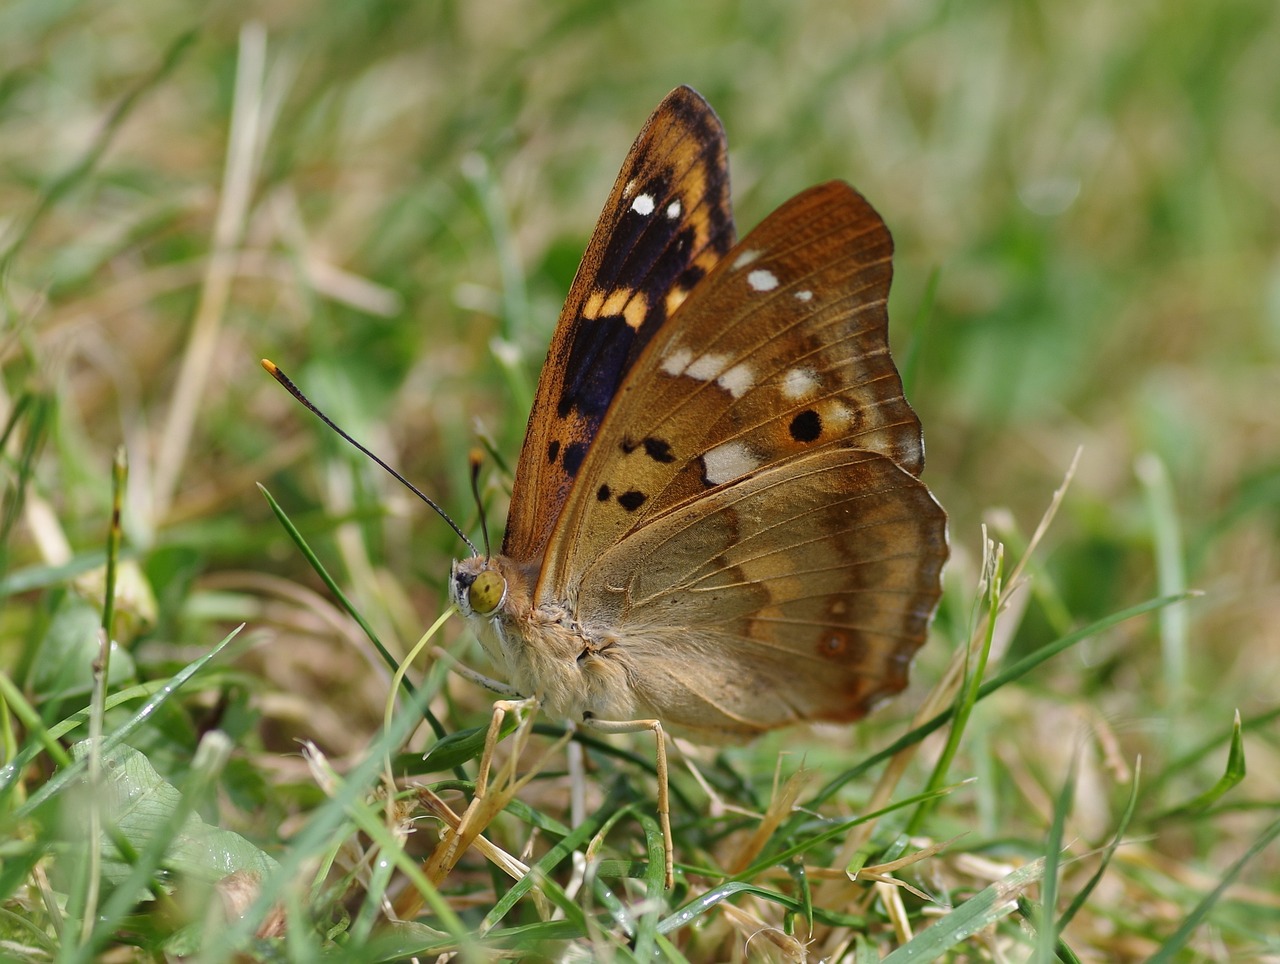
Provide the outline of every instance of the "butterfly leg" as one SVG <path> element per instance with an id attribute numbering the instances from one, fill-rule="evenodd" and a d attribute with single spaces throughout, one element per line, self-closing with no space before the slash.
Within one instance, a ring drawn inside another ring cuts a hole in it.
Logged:
<path id="1" fill-rule="evenodd" d="M 480 687 L 512 701 L 520 701 L 526 698 L 522 693 L 505 683 L 479 673 L 462 663 L 450 653 L 439 647 L 434 647 L 432 651 L 433 655 L 437 659 L 445 662 L 451 671 Z"/>
<path id="2" fill-rule="evenodd" d="M 523 715 L 528 711 L 537 709 L 538 701 L 532 698 L 517 700 L 500 700 L 495 702 L 475 783 L 475 792 L 456 828 L 446 831 L 427 865 L 427 874 L 433 883 L 439 883 L 446 877 L 475 839 L 505 806 L 523 782 L 515 780 L 515 769 L 527 739 L 534 714 Z M 501 734 L 501 727 L 507 713 L 516 713 L 521 720 L 515 734 L 513 752 L 502 767 L 493 792 L 489 793 L 489 781 L 494 750 Z"/>
<path id="3" fill-rule="evenodd" d="M 656 744 L 657 795 L 657 808 L 664 842 L 665 884 L 666 889 L 672 889 L 674 882 L 674 856 L 670 820 L 670 812 L 668 792 L 668 772 L 665 741 L 665 733 L 660 721 L 655 719 L 645 720 L 617 721 L 602 720 L 585 714 L 583 724 L 603 733 L 630 733 L 648 731 L 654 733 Z"/>

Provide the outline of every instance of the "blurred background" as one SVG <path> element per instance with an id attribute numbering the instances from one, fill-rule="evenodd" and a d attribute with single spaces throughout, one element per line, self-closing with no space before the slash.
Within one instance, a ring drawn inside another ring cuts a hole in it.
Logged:
<path id="1" fill-rule="evenodd" d="M 0 662 L 35 690 L 67 653 L 53 631 L 103 560 L 113 452 L 123 443 L 131 470 L 124 522 L 131 572 L 121 639 L 141 676 L 194 657 L 241 620 L 249 625 L 220 722 L 287 778 L 298 776 L 294 740 L 312 738 L 339 760 L 358 752 L 380 721 L 389 676 L 274 519 L 255 483 L 267 485 L 394 652 L 402 655 L 439 611 L 455 538 L 438 518 L 318 425 L 258 367 L 270 356 L 324 409 L 477 532 L 465 454 L 483 438 L 500 459 L 486 475 L 491 520 L 500 522 L 538 368 L 586 240 L 633 136 L 668 89 L 687 82 L 710 100 L 727 128 L 740 234 L 793 194 L 823 179 L 847 179 L 873 202 L 895 235 L 892 341 L 929 446 L 925 478 L 950 513 L 954 557 L 936 639 L 920 656 L 913 692 L 933 681 L 970 624 L 985 521 L 1018 555 L 1080 448 L 1079 471 L 1033 565 L 1033 596 L 1007 629 L 1015 655 L 1130 605 L 1189 586 L 1204 596 L 1098 637 L 1043 667 L 986 709 L 984 753 L 1014 774 L 974 805 L 973 826 L 995 832 L 1010 805 L 1037 826 L 1076 746 L 1096 746 L 1097 799 L 1080 804 L 1078 833 L 1103 835 L 1137 754 L 1155 775 L 1156 806 L 1173 805 L 1217 780 L 1234 710 L 1246 717 L 1250 773 L 1228 818 L 1153 845 L 1192 878 L 1211 882 L 1259 830 L 1248 806 L 1277 800 L 1280 630 L 1280 9 L 1270 0 L 1225 2 L 757 2 L 535 3 L 524 0 L 214 3 L 9 0 L 0 9 L 0 405 L 7 433 Z M 261 788 L 240 800 L 246 810 L 285 806 Z M 1275 854 L 1250 871 L 1255 883 L 1277 879 Z M 909 699 L 872 726 L 902 726 Z"/>

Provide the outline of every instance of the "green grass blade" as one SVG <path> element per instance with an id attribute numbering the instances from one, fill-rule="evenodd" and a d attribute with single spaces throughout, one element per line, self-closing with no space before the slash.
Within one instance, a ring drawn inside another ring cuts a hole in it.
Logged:
<path id="1" fill-rule="evenodd" d="M 242 627 L 238 627 L 226 636 L 207 653 L 193 661 L 161 686 L 132 717 L 103 739 L 102 751 L 107 752 L 122 743 L 142 726 L 193 677 L 220 653 L 239 633 Z M 87 766 L 86 760 L 77 760 L 62 769 L 45 783 L 23 804 L 14 810 L 14 816 L 20 818 L 29 815 L 45 802 L 63 790 L 70 781 L 78 777 Z M 18 772 L 11 765 L 0 772 L 0 794 L 4 793 Z"/>
<path id="2" fill-rule="evenodd" d="M 1168 964 L 1183 959 L 1183 955 L 1192 936 L 1204 921 L 1227 889 L 1236 879 L 1247 865 L 1280 836 L 1280 819 L 1267 827 L 1247 851 L 1230 866 L 1217 886 L 1202 898 L 1175 933 L 1148 960 L 1148 964 Z"/>
<path id="3" fill-rule="evenodd" d="M 1098 868 L 1075 896 L 1061 916 L 1058 923 L 1059 929 L 1065 929 L 1085 904 L 1107 870 L 1115 853 L 1123 840 L 1137 808 L 1141 773 L 1141 758 L 1135 766 L 1128 801 L 1111 841 L 1102 853 Z"/>
<path id="4" fill-rule="evenodd" d="M 1042 879 L 1044 871 L 1044 860 L 1040 859 L 1018 869 L 1004 879 L 989 886 L 959 906 L 883 959 L 883 964 L 917 964 L 938 959 L 951 953 L 962 941 L 997 922 L 1010 913 L 1013 900 L 1026 889 Z"/>
<path id="5" fill-rule="evenodd" d="M 1051 964 L 1057 958 L 1060 944 L 1056 910 L 1058 899 L 1059 873 L 1067 818 L 1071 811 L 1075 793 L 1078 768 L 1078 755 L 1073 754 L 1068 772 L 1055 800 L 1050 828 L 1044 847 L 1044 869 L 1039 906 L 1031 908 L 1031 919 L 1035 925 L 1036 935 L 1033 959 L 1037 964 Z"/>
<path id="6" fill-rule="evenodd" d="M 1218 801 L 1243 780 L 1246 774 L 1246 766 L 1240 714 L 1237 709 L 1234 717 L 1226 764 L 1223 774 L 1214 785 L 1192 799 L 1164 813 L 1161 817 L 1202 813 Z"/>

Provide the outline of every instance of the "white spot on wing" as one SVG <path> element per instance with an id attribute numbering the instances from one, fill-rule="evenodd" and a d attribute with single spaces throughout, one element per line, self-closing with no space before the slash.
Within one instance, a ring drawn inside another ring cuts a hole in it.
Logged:
<path id="1" fill-rule="evenodd" d="M 754 376 L 750 368 L 743 362 L 725 371 L 717 377 L 716 384 L 727 391 L 736 399 L 741 397 L 754 385 Z"/>
<path id="2" fill-rule="evenodd" d="M 669 204 L 666 210 L 666 216 L 672 220 L 679 218 L 682 212 L 682 206 L 680 200 L 676 199 Z"/>
<path id="3" fill-rule="evenodd" d="M 741 252 L 732 264 L 732 268 L 736 270 L 749 264 L 758 258 L 760 253 L 759 251 L 747 249 Z"/>
<path id="4" fill-rule="evenodd" d="M 726 360 L 724 355 L 708 353 L 700 356 L 687 366 L 685 374 L 698 380 L 708 381 L 718 378 L 723 370 Z"/>
<path id="5" fill-rule="evenodd" d="M 643 216 L 647 216 L 651 214 L 656 206 L 653 197 L 648 194 L 641 194 L 636 197 L 631 206 L 632 210 Z"/>
<path id="6" fill-rule="evenodd" d="M 755 382 L 755 376 L 748 364 L 740 363 L 726 369 L 728 358 L 724 354 L 708 353 L 694 358 L 690 349 L 682 347 L 671 352 L 662 359 L 660 367 L 663 372 L 672 376 L 684 375 L 705 382 L 713 381 L 720 387 L 730 393 L 733 398 L 739 398 L 752 388 Z"/>
<path id="7" fill-rule="evenodd" d="M 807 290 L 802 290 L 795 293 L 795 298 L 802 302 L 808 302 L 812 300 L 813 296 L 813 291 Z"/>
<path id="8" fill-rule="evenodd" d="M 713 485 L 719 485 L 743 476 L 758 467 L 760 461 L 743 442 L 728 442 L 710 450 L 703 457 L 706 479 Z"/>
<path id="9" fill-rule="evenodd" d="M 692 351 L 687 348 L 679 348 L 668 355 L 662 360 L 661 367 L 662 371 L 668 375 L 675 376 L 682 375 L 692 359 Z"/>
<path id="10" fill-rule="evenodd" d="M 760 292 L 764 292 L 774 289 L 778 284 L 778 279 L 773 273 L 765 269 L 756 269 L 748 274 L 748 283 L 753 290 Z"/>
<path id="11" fill-rule="evenodd" d="M 624 187 L 623 192 L 623 197 L 629 197 L 633 194 L 636 187 L 636 183 L 635 179 L 630 179 Z"/>
<path id="12" fill-rule="evenodd" d="M 782 388 L 783 396 L 789 400 L 798 400 L 812 395 L 818 387 L 819 383 L 816 375 L 811 369 L 803 367 L 796 367 L 787 371 L 784 376 Z"/>

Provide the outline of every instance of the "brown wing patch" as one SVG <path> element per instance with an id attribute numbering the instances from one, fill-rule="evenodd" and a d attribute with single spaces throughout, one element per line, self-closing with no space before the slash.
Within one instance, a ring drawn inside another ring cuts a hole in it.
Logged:
<path id="1" fill-rule="evenodd" d="M 729 195 L 726 147 L 721 123 L 704 99 L 684 86 L 672 92 L 651 116 L 627 156 L 580 266 L 556 328 L 538 386 L 517 470 L 503 552 L 520 561 L 540 558 L 601 423 L 625 376 L 668 316 L 732 246 L 734 236 Z M 600 484 L 592 484 L 584 496 L 628 512 L 635 498 L 599 499 Z M 620 479 L 610 488 L 624 494 L 628 491 Z"/>

